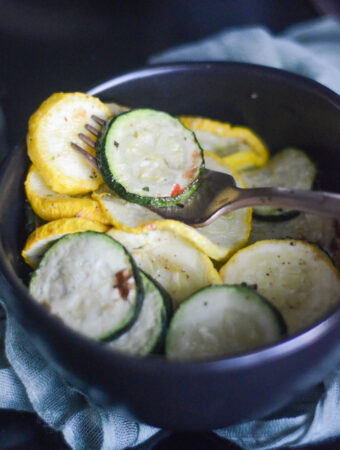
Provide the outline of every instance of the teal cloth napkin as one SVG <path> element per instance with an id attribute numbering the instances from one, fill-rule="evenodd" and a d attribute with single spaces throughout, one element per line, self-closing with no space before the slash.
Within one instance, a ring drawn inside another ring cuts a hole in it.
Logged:
<path id="1" fill-rule="evenodd" d="M 150 448 L 165 432 L 130 419 L 118 407 L 102 408 L 91 403 L 85 396 L 68 384 L 40 355 L 24 330 L 10 315 L 6 317 L 0 310 L 0 408 L 22 411 L 35 411 L 47 424 L 63 433 L 66 441 L 73 449 L 114 450 L 129 447 Z M 176 61 L 221 60 L 249 62 L 281 68 L 310 77 L 340 93 L 340 23 L 330 17 L 292 27 L 278 36 L 273 36 L 263 27 L 254 27 L 224 31 L 215 36 L 196 43 L 182 46 L 151 58 L 152 63 Z M 270 417 L 214 431 L 220 436 L 228 439 L 245 449 L 263 449 L 298 446 L 313 443 L 340 436 L 340 367 L 319 386 L 285 409 Z"/>
<path id="2" fill-rule="evenodd" d="M 258 26 L 243 28 L 221 32 L 213 36 L 198 42 L 181 46 L 150 58 L 150 63 L 161 63 L 185 61 L 234 61 L 252 63 L 283 69 L 300 74 L 318 81 L 340 94 L 340 22 L 335 19 L 329 17 L 293 26 L 278 36 L 274 36 L 266 29 Z"/>

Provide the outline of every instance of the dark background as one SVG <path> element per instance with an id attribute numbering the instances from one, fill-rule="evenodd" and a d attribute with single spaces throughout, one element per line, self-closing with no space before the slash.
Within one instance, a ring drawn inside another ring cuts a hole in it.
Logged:
<path id="1" fill-rule="evenodd" d="M 172 46 L 202 38 L 226 28 L 242 25 L 264 24 L 276 33 L 294 23 L 316 17 L 318 12 L 310 1 L 300 0 L 147 0 L 76 1 L 67 0 L 0 0 L 1 76 L 2 102 L 8 122 L 8 138 L 11 145 L 23 135 L 29 115 L 53 92 L 64 91 L 82 91 L 119 73 L 144 65 L 149 55 Z"/>
<path id="2" fill-rule="evenodd" d="M 141 0 L 82 1 L 62 0 L 57 1 L 41 0 L 0 0 L 0 98 L 6 120 L 6 138 L 9 149 L 24 138 L 29 116 L 50 93 L 61 91 L 85 91 L 96 84 L 128 70 L 143 66 L 150 55 L 176 45 L 206 37 L 223 29 L 238 26 L 262 24 L 274 32 L 279 32 L 293 24 L 315 18 L 323 13 L 336 12 L 340 9 L 339 2 L 328 0 Z M 52 431 L 32 414 L 9 411 L 0 411 L 0 449 L 68 449 L 60 434 Z M 153 446 L 156 450 L 175 449 L 235 449 L 239 447 L 215 437 L 212 433 L 173 433 Z M 333 442 L 310 448 L 339 449 L 340 443 Z"/>

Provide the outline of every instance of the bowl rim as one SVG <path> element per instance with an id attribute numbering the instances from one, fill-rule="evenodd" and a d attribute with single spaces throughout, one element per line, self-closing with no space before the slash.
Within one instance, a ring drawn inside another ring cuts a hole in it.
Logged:
<path id="1" fill-rule="evenodd" d="M 7 287 L 12 291 L 12 295 L 22 300 L 22 310 L 21 314 L 14 313 L 15 318 L 21 323 L 31 324 L 39 322 L 41 333 L 54 333 L 65 341 L 73 340 L 75 346 L 87 347 L 88 352 L 103 358 L 117 361 L 126 368 L 136 369 L 148 372 L 162 371 L 193 375 L 199 375 L 213 371 L 237 370 L 256 366 L 292 353 L 297 353 L 310 346 L 332 329 L 339 326 L 340 320 L 340 306 L 336 306 L 321 318 L 318 323 L 294 336 L 287 337 L 274 344 L 248 352 L 212 360 L 182 362 L 169 360 L 163 357 L 153 356 L 140 358 L 112 351 L 99 343 L 75 332 L 33 299 L 29 293 L 28 288 L 6 260 L 1 238 L 0 247 L 0 274 L 7 283 Z M 126 72 L 101 83 L 86 92 L 90 95 L 98 95 L 104 90 L 137 78 L 142 78 L 170 72 L 192 70 L 197 71 L 224 70 L 231 71 L 252 71 L 260 75 L 290 82 L 324 97 L 340 110 L 340 96 L 330 89 L 313 80 L 297 74 L 274 68 L 245 63 L 223 62 L 192 62 L 188 63 L 177 63 L 154 65 Z M 22 150 L 22 146 L 18 145 L 2 161 L 0 169 L 0 191 L 5 179 L 6 172 L 14 157 Z M 40 352 L 45 355 L 50 362 L 49 352 L 41 343 L 41 338 L 35 333 L 30 333 Z"/>
<path id="2" fill-rule="evenodd" d="M 151 76 L 165 74 L 169 72 L 184 72 L 188 70 L 195 71 L 226 70 L 237 73 L 250 71 L 256 74 L 269 77 L 278 81 L 290 81 L 300 86 L 306 91 L 312 91 L 324 97 L 334 105 L 340 108 L 340 95 L 331 89 L 315 80 L 304 76 L 294 72 L 279 68 L 268 66 L 250 63 L 227 61 L 195 61 L 191 62 L 176 62 L 156 64 L 152 64 L 140 67 L 130 71 L 124 71 L 111 78 L 98 83 L 85 92 L 90 95 L 98 95 L 105 90 L 126 82 L 140 78 L 144 78 Z"/>

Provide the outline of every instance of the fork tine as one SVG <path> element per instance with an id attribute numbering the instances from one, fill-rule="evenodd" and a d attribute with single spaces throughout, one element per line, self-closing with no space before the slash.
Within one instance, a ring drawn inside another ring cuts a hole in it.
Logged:
<path id="1" fill-rule="evenodd" d="M 82 156 L 84 157 L 89 164 L 97 170 L 98 170 L 98 166 L 95 158 L 89 153 L 81 147 L 75 143 L 71 142 L 71 147 L 75 150 Z"/>
<path id="2" fill-rule="evenodd" d="M 78 135 L 81 140 L 85 143 L 89 145 L 90 147 L 95 148 L 95 143 L 91 138 L 86 135 L 82 133 L 79 133 Z"/>
<path id="3" fill-rule="evenodd" d="M 98 136 L 99 132 L 98 130 L 89 124 L 86 124 L 85 127 L 89 132 L 96 136 Z"/>
<path id="4" fill-rule="evenodd" d="M 104 126 L 105 121 L 106 120 L 104 120 L 99 117 L 95 115 L 92 115 L 91 118 L 98 124 L 102 126 L 103 124 Z"/>

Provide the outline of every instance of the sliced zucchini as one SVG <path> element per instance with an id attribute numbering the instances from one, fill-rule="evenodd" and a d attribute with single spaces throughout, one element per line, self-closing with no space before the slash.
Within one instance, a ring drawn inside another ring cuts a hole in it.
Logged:
<path id="1" fill-rule="evenodd" d="M 139 272 L 131 256 L 121 244 L 105 234 L 90 231 L 66 235 L 50 247 L 41 261 L 30 282 L 29 289 L 33 297 L 75 330 L 91 338 L 102 340 L 110 340 L 129 328 L 135 321 L 141 308 L 144 296 L 144 291 Z"/>
<path id="2" fill-rule="evenodd" d="M 116 229 L 111 229 L 107 233 L 115 239 L 122 243 L 130 252 L 139 267 L 161 284 L 171 296 L 175 307 L 195 291 L 207 285 L 221 283 L 221 279 L 212 262 L 205 254 L 200 251 L 190 242 L 177 233 L 171 230 L 156 229 L 156 228 L 138 234 L 130 233 Z"/>
<path id="3" fill-rule="evenodd" d="M 240 173 L 248 188 L 249 187 L 282 187 L 309 190 L 312 187 L 316 173 L 316 169 L 314 164 L 306 154 L 300 150 L 293 148 L 288 148 L 283 150 L 270 159 L 266 165 L 260 168 L 245 170 Z M 254 217 L 261 220 L 273 221 L 290 219 L 297 216 L 300 212 L 269 206 L 257 206 L 253 208 Z"/>
<path id="4" fill-rule="evenodd" d="M 163 346 L 168 323 L 170 318 L 169 309 L 171 310 L 171 298 L 165 290 L 147 275 L 141 272 L 141 276 L 144 287 L 145 296 L 142 307 L 137 319 L 131 328 L 126 332 L 116 339 L 109 342 L 108 344 L 112 349 L 133 355 L 137 355 L 141 356 L 161 350 Z"/>
<path id="5" fill-rule="evenodd" d="M 251 350 L 274 343 L 280 339 L 286 332 L 286 325 L 280 313 L 271 304 L 252 289 L 242 286 L 231 286 L 222 285 L 206 287 L 195 293 L 182 303 L 172 318 L 166 340 L 166 356 L 172 359 L 185 360 L 209 359 L 222 357 Z"/>
<path id="6" fill-rule="evenodd" d="M 272 302 L 278 309 L 285 319 L 288 326 L 289 333 L 293 334 L 312 325 L 319 320 L 339 301 L 340 293 L 340 277 L 339 273 L 326 254 L 313 245 L 303 241 L 289 239 L 285 240 L 267 240 L 258 242 L 237 252 L 222 268 L 220 273 L 225 284 L 236 284 L 245 283 L 256 287 L 259 293 Z"/>
<path id="7" fill-rule="evenodd" d="M 175 204 L 188 197 L 197 189 L 200 175 L 203 168 L 203 153 L 193 132 L 184 127 L 178 119 L 164 112 L 147 109 L 135 109 L 119 115 L 115 117 L 102 128 L 96 142 L 98 164 L 104 179 L 108 185 L 122 197 L 130 201 L 144 205 L 150 204 L 161 207 Z"/>

